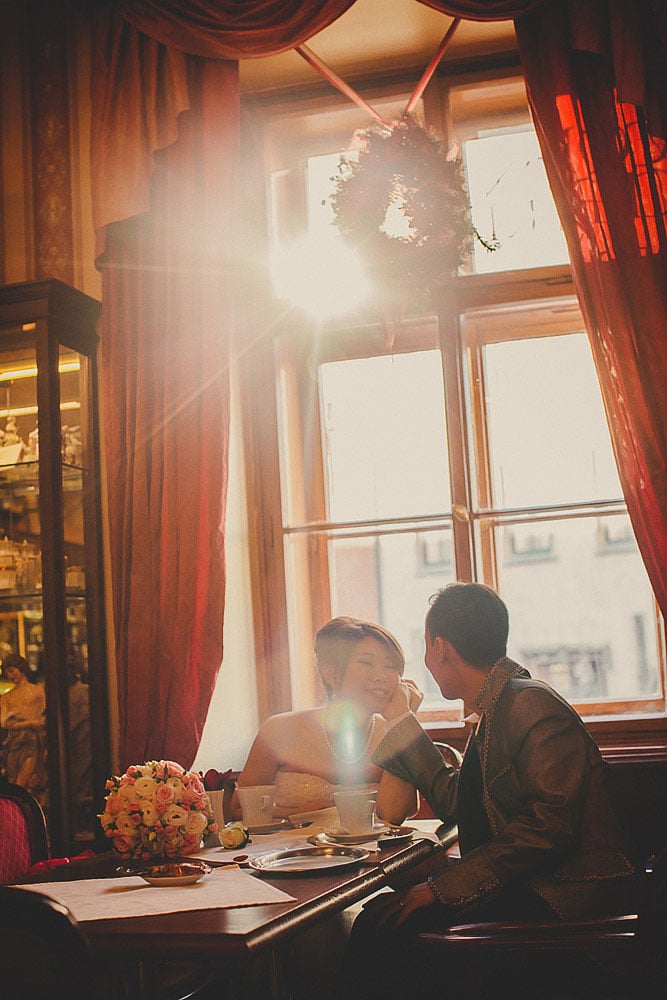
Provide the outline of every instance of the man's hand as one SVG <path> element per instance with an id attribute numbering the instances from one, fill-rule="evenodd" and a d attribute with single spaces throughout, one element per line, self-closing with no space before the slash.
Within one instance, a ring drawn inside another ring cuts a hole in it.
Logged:
<path id="1" fill-rule="evenodd" d="M 382 714 L 385 719 L 389 721 L 409 711 L 415 712 L 423 700 L 423 694 L 414 682 L 410 679 L 402 678 L 393 693 Z"/>
<path id="2" fill-rule="evenodd" d="M 421 883 L 412 887 L 406 892 L 388 894 L 377 897 L 378 905 L 373 907 L 374 916 L 378 927 L 393 930 L 397 929 L 412 915 L 428 907 L 438 905 L 438 901 L 428 883 Z"/>

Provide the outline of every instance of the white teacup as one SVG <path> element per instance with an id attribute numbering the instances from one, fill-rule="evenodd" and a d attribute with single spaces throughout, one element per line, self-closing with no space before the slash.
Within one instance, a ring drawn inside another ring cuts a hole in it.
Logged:
<path id="1" fill-rule="evenodd" d="M 275 785 L 241 786 L 236 789 L 242 812 L 243 822 L 246 827 L 257 827 L 270 824 L 273 818 L 273 808 Z"/>
<path id="2" fill-rule="evenodd" d="M 351 787 L 344 789 L 340 789 L 334 793 L 334 798 L 340 819 L 341 827 L 351 834 L 366 834 L 372 832 L 375 824 L 375 813 L 377 792 L 367 787 Z"/>

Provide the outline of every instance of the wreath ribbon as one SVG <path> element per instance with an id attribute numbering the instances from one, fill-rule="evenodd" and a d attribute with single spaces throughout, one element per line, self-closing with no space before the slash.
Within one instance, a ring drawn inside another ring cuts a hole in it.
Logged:
<path id="1" fill-rule="evenodd" d="M 367 112 L 380 123 L 390 127 L 390 123 L 330 67 L 307 46 L 302 44 L 295 48 L 296 52 L 338 90 Z M 406 107 L 405 114 L 410 114 L 426 88 L 445 53 L 453 36 L 461 21 L 461 17 L 456 17 L 452 21 L 413 92 Z"/>

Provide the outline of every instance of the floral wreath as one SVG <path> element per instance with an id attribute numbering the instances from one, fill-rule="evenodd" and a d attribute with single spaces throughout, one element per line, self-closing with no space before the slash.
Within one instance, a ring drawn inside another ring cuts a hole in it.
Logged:
<path id="1" fill-rule="evenodd" d="M 442 285 L 469 254 L 475 237 L 490 251 L 497 249 L 497 242 L 483 240 L 472 224 L 461 159 L 447 159 L 443 143 L 424 129 L 409 114 L 390 125 L 377 125 L 356 133 L 356 143 L 359 147 L 358 159 L 342 156 L 334 181 L 335 188 L 330 200 L 336 226 L 344 238 L 360 251 L 369 263 L 372 278 L 381 289 L 394 290 L 400 287 L 409 292 L 430 292 Z M 410 237 L 392 236 L 382 229 L 390 205 L 399 203 L 410 227 Z"/>

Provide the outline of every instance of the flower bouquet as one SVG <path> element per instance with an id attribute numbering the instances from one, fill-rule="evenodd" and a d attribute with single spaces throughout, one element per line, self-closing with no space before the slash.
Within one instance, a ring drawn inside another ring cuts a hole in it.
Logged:
<path id="1" fill-rule="evenodd" d="M 189 772 L 175 762 L 161 760 L 130 767 L 121 777 L 114 777 L 106 782 L 105 809 L 99 816 L 105 834 L 121 857 L 136 860 L 150 860 L 159 857 L 172 858 L 193 853 L 199 849 L 205 836 L 218 830 L 201 776 L 195 772 Z"/>

